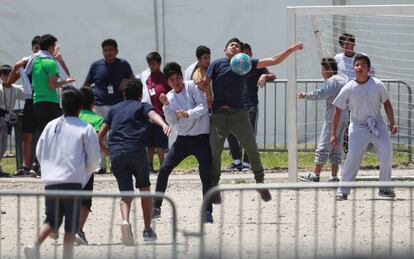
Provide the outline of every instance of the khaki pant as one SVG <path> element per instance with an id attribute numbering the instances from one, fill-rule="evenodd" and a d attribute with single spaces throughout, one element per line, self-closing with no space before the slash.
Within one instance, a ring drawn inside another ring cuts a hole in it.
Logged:
<path id="1" fill-rule="evenodd" d="M 264 180 L 264 170 L 260 158 L 256 141 L 252 127 L 249 119 L 247 110 L 218 109 L 211 114 L 210 143 L 212 158 L 212 185 L 218 185 L 221 173 L 221 156 L 226 138 L 231 133 L 239 140 L 242 147 L 248 155 L 254 176 L 257 183 L 262 183 Z"/>

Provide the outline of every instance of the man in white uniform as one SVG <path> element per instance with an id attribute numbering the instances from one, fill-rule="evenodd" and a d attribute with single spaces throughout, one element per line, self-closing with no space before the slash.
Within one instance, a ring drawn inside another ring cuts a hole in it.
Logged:
<path id="1" fill-rule="evenodd" d="M 333 118 L 332 132 L 336 132 L 341 113 L 345 108 L 349 107 L 351 119 L 349 129 L 349 151 L 341 171 L 341 182 L 354 181 L 365 152 L 369 144 L 372 144 L 373 150 L 380 161 L 380 181 L 391 181 L 392 155 L 393 155 L 391 141 L 386 124 L 382 118 L 381 113 L 381 104 L 384 106 L 385 112 L 388 118 L 391 134 L 396 134 L 398 130 L 394 118 L 393 109 L 390 100 L 390 96 L 381 81 L 369 75 L 370 67 L 370 60 L 367 56 L 360 54 L 356 54 L 354 63 L 355 78 L 345 85 L 333 103 L 336 107 Z M 337 197 L 338 200 L 346 200 L 350 192 L 350 188 L 344 187 L 339 187 Z M 389 188 L 381 188 L 379 192 L 380 197 L 381 196 L 394 198 L 395 194 L 393 190 Z M 334 147 L 341 141 L 335 134 L 331 134 L 331 142 Z"/>

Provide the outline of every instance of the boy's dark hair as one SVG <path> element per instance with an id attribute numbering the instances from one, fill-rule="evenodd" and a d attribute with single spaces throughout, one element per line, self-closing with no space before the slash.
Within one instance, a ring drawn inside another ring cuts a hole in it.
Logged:
<path id="1" fill-rule="evenodd" d="M 354 35 L 353 35 L 349 33 L 342 33 L 340 37 L 339 38 L 339 42 L 340 46 L 344 46 L 342 45 L 346 42 L 351 42 L 355 43 L 355 39 Z"/>
<path id="2" fill-rule="evenodd" d="M 118 49 L 117 46 L 117 42 L 113 39 L 106 39 L 101 43 L 101 47 L 103 48 L 108 46 L 112 46 L 116 49 Z"/>
<path id="3" fill-rule="evenodd" d="M 247 50 L 252 51 L 251 46 L 247 43 L 243 43 L 242 47 L 242 51 L 246 49 L 249 49 Z"/>
<path id="4" fill-rule="evenodd" d="M 129 79 L 127 80 L 126 81 L 124 91 L 125 99 L 128 100 L 140 100 L 142 96 L 142 91 L 143 85 L 141 80 L 139 79 Z"/>
<path id="5" fill-rule="evenodd" d="M 160 54 L 157 52 L 150 52 L 146 57 L 146 59 L 147 63 L 151 63 L 149 62 L 154 61 L 158 63 L 159 64 L 161 64 L 162 59 Z"/>
<path id="6" fill-rule="evenodd" d="M 174 62 L 170 62 L 165 65 L 163 71 L 164 76 L 168 79 L 171 76 L 175 74 L 180 74 L 178 75 L 182 76 L 182 72 L 181 67 L 178 63 Z"/>
<path id="7" fill-rule="evenodd" d="M 53 45 L 58 41 L 56 37 L 50 34 L 44 34 L 46 35 L 42 35 L 39 40 L 40 49 L 46 51 Z"/>
<path id="8" fill-rule="evenodd" d="M 80 91 L 82 95 L 82 108 L 87 110 L 91 110 L 91 107 L 94 102 L 95 102 L 95 98 L 94 94 L 90 88 L 85 86 L 80 88 Z"/>
<path id="9" fill-rule="evenodd" d="M 321 65 L 325 70 L 333 72 L 334 75 L 336 75 L 338 70 L 336 61 L 335 60 L 335 59 L 328 57 L 324 57 L 326 58 L 322 58 L 320 65 L 321 63 Z"/>
<path id="10" fill-rule="evenodd" d="M 40 44 L 40 42 L 41 36 L 37 35 L 35 36 L 34 36 L 31 43 L 32 47 L 36 46 L 34 45 Z"/>
<path id="11" fill-rule="evenodd" d="M 198 46 L 196 50 L 196 55 L 197 59 L 200 59 L 203 55 L 207 54 L 211 54 L 211 52 L 209 48 L 205 46 Z"/>
<path id="12" fill-rule="evenodd" d="M 8 65 L 4 64 L 6 65 L 1 65 L 0 68 L 0 75 L 7 75 L 5 76 L 9 75 L 10 71 L 11 73 L 12 67 L 9 65 Z"/>
<path id="13" fill-rule="evenodd" d="M 363 54 L 357 54 L 355 57 L 353 64 L 354 66 L 355 64 L 358 60 L 364 60 L 367 64 L 370 69 L 371 65 L 371 62 L 368 56 L 367 56 Z"/>
<path id="14" fill-rule="evenodd" d="M 231 38 L 226 44 L 225 48 L 227 48 L 230 43 L 235 42 L 239 44 L 241 48 L 243 45 L 243 43 L 237 38 Z"/>
<path id="15" fill-rule="evenodd" d="M 81 108 L 82 102 L 82 95 L 80 91 L 76 88 L 72 86 L 67 86 L 63 88 L 62 93 L 62 108 L 64 116 L 73 116 L 77 117 Z"/>

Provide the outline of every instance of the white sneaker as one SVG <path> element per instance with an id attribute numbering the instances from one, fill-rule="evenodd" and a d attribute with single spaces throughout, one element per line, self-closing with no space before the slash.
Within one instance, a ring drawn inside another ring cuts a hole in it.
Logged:
<path id="1" fill-rule="evenodd" d="M 79 245 L 88 245 L 88 241 L 87 241 L 85 233 L 81 230 L 78 230 L 75 236 L 75 242 Z"/>
<path id="2" fill-rule="evenodd" d="M 31 246 L 27 246 L 24 248 L 24 252 L 26 259 L 39 259 L 40 257 L 40 252 L 38 248 L 34 248 L 36 247 L 32 245 Z"/>
<path id="3" fill-rule="evenodd" d="M 59 232 L 54 230 L 49 234 L 49 237 L 54 240 L 57 240 L 59 237 Z"/>
<path id="4" fill-rule="evenodd" d="M 131 229 L 131 225 L 128 223 L 124 223 L 122 224 L 121 225 L 121 241 L 123 245 L 128 246 L 132 246 L 135 244 L 132 231 Z"/>

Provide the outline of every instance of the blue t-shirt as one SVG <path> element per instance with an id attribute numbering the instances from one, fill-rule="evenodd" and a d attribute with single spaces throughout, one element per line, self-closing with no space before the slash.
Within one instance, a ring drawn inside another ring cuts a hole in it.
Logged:
<path id="1" fill-rule="evenodd" d="M 108 105 L 114 105 L 124 100 L 123 94 L 119 89 L 120 84 L 123 79 L 133 77 L 133 73 L 132 69 L 130 65 L 126 60 L 117 58 L 114 63 L 105 63 L 104 59 L 96 60 L 91 66 L 85 81 L 89 83 L 94 84 L 93 90 L 95 97 L 97 106 Z M 113 93 L 109 93 L 111 92 L 111 85 L 112 87 Z"/>
<path id="2" fill-rule="evenodd" d="M 152 110 L 152 106 L 147 103 L 142 103 L 137 100 L 126 100 L 113 106 L 108 113 L 107 117 L 105 118 L 105 122 L 111 128 L 108 139 L 108 144 L 110 152 L 110 158 L 112 160 L 120 155 L 130 153 L 145 154 L 146 151 L 145 146 L 145 140 L 146 128 L 148 121 L 148 113 Z"/>
<path id="3" fill-rule="evenodd" d="M 264 68 L 258 69 L 254 67 L 253 66 L 251 70 L 247 75 L 246 87 L 244 90 L 242 94 L 243 106 L 246 108 L 254 107 L 258 105 L 258 91 L 259 87 L 257 86 L 257 82 L 261 75 L 269 73 L 268 69 Z"/>
<path id="4" fill-rule="evenodd" d="M 241 76 L 234 73 L 231 69 L 229 60 L 225 58 L 221 58 L 212 62 L 208 68 L 206 75 L 212 79 L 212 84 L 213 94 L 214 98 L 212 107 L 213 109 L 218 108 L 225 105 L 230 107 L 234 109 L 240 109 L 244 108 L 242 98 L 242 93 L 246 86 L 246 80 L 247 76 Z M 256 59 L 252 59 L 252 68 L 256 67 L 258 60 Z"/>

